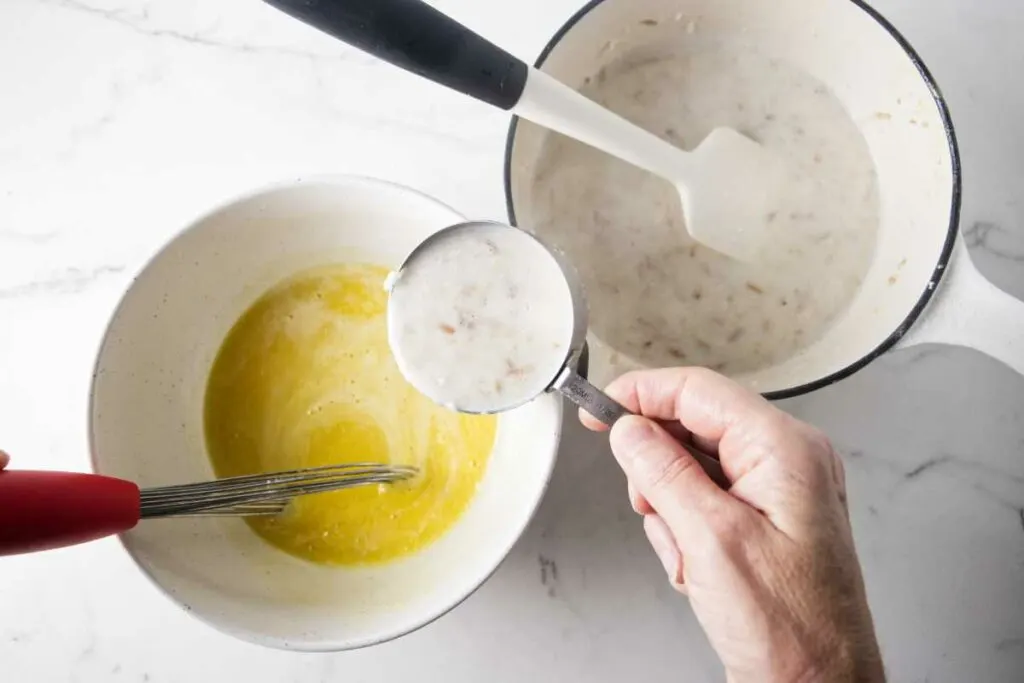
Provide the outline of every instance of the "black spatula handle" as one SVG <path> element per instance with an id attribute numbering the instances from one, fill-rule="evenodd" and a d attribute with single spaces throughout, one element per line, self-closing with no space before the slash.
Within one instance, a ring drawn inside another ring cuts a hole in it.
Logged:
<path id="1" fill-rule="evenodd" d="M 495 106 L 508 110 L 518 102 L 526 82 L 528 71 L 526 64 L 420 0 L 264 0 L 269 4 L 314 27 L 370 54 L 416 74 Z"/>

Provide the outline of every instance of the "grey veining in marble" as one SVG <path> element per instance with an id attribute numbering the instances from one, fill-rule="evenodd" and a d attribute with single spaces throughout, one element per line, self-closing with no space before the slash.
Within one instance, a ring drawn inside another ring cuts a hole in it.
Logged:
<path id="1" fill-rule="evenodd" d="M 133 273 L 179 227 L 219 201 L 260 184 L 300 175 L 349 172 L 386 177 L 421 189 L 477 217 L 503 218 L 501 163 L 506 115 L 403 74 L 289 20 L 256 0 L 9 0 L 0 5 L 0 280 L 0 443 L 22 467 L 88 468 L 85 415 L 91 363 L 107 318 Z M 527 534 L 492 580 L 456 611 L 423 631 L 379 648 L 339 655 L 303 655 L 258 649 L 214 632 L 171 604 L 141 576 L 113 539 L 49 554 L 0 560 L 0 677 L 21 683 L 245 680 L 251 683 L 433 680 L 511 682 L 656 680 L 719 681 L 722 672 L 687 604 L 670 590 L 626 500 L 623 482 L 603 439 L 570 422 L 550 492 Z M 843 383 L 784 403 L 784 407 L 828 430 L 845 457 L 856 536 L 891 680 L 918 683 L 1015 683 L 1024 680 L 1024 379 L 978 352 L 932 345 L 891 353 Z M 949 101 L 960 138 L 964 168 L 963 236 L 982 271 L 1004 290 L 1024 297 L 1024 88 L 1024 15 L 1017 0 L 878 0 L 877 7 L 903 31 L 929 64 Z M 575 0 L 522 0 L 517 3 L 439 0 L 436 4 L 520 55 L 534 55 L 578 4 Z"/>

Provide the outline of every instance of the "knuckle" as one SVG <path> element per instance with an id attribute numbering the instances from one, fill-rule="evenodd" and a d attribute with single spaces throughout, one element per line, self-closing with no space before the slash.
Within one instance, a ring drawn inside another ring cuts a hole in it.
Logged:
<path id="1" fill-rule="evenodd" d="M 828 435 L 816 427 L 802 422 L 805 432 L 805 438 L 809 446 L 824 459 L 831 459 L 835 454 L 833 445 Z"/>
<path id="2" fill-rule="evenodd" d="M 844 483 L 846 476 L 845 465 L 842 458 L 837 453 L 833 452 L 831 459 L 835 475 L 839 483 Z"/>
<path id="3" fill-rule="evenodd" d="M 767 418 L 761 430 L 763 437 L 777 448 L 789 451 L 799 451 L 805 453 L 813 459 L 822 462 L 828 462 L 834 457 L 835 451 L 830 439 L 823 431 L 786 413 L 780 412 Z"/>
<path id="4" fill-rule="evenodd" d="M 762 437 L 766 442 L 778 446 L 785 444 L 790 441 L 794 430 L 791 417 L 784 413 L 779 412 L 766 416 L 763 424 L 760 430 Z"/>
<path id="5" fill-rule="evenodd" d="M 823 472 L 827 472 L 830 478 L 834 477 L 842 466 L 841 460 L 836 453 L 829 437 L 822 431 L 810 425 L 805 424 L 802 436 L 805 448 L 811 459 Z"/>
<path id="6" fill-rule="evenodd" d="M 688 373 L 691 380 L 696 380 L 702 382 L 717 382 L 721 376 L 720 373 L 717 373 L 708 368 L 701 366 L 694 366 L 688 369 Z"/>
<path id="7" fill-rule="evenodd" d="M 844 479 L 841 460 L 836 453 L 828 436 L 817 428 L 794 419 L 796 430 L 782 446 L 792 454 L 790 461 L 792 465 L 789 475 L 796 484 L 803 488 L 818 490 L 824 487 L 842 487 Z"/>

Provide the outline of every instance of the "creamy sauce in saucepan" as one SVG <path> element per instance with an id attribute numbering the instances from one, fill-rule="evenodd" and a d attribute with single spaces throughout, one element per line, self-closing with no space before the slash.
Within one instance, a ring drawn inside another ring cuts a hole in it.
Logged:
<path id="1" fill-rule="evenodd" d="M 797 178 L 782 199 L 784 209 L 769 217 L 770 240 L 760 263 L 742 263 L 700 246 L 689 237 L 683 221 L 679 195 L 671 184 L 578 142 L 554 134 L 548 135 L 532 185 L 532 206 L 518 220 L 567 254 L 580 273 L 589 302 L 592 332 L 612 348 L 646 366 L 702 365 L 733 374 L 764 368 L 785 359 L 820 337 L 851 301 L 871 263 L 879 218 L 879 202 L 874 166 L 865 140 L 837 98 L 822 84 L 804 72 L 758 53 L 694 41 L 692 47 L 620 60 L 598 73 L 582 90 L 589 97 L 684 149 L 692 149 L 717 125 L 732 127 L 781 155 Z"/>
<path id="2" fill-rule="evenodd" d="M 421 247 L 391 281 L 388 314 L 389 343 L 402 372 L 412 385 L 442 405 L 468 412 L 496 412 L 522 404 L 542 393 L 556 377 L 569 353 L 573 330 L 573 305 L 571 292 L 559 265 L 551 254 L 531 236 L 515 228 L 481 222 L 442 233 Z"/>

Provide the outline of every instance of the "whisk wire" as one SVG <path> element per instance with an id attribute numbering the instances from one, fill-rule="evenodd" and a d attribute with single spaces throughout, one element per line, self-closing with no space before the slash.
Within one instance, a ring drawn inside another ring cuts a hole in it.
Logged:
<path id="1" fill-rule="evenodd" d="M 410 478 L 418 472 L 417 468 L 408 466 L 394 466 L 371 463 L 353 463 L 258 475 L 246 475 L 207 482 L 143 489 L 140 494 L 140 516 L 144 519 L 175 516 L 245 516 L 279 514 L 290 499 L 297 496 L 338 490 L 370 484 L 386 484 Z"/>
<path id="2" fill-rule="evenodd" d="M 394 482 L 406 477 L 396 474 L 365 475 L 352 480 L 325 481 L 309 484 L 299 482 L 271 490 L 249 491 L 238 493 L 227 492 L 222 494 L 212 493 L 205 494 L 200 498 L 189 497 L 167 501 L 157 501 L 143 500 L 141 514 L 143 518 L 181 514 L 186 511 L 198 512 L 225 508 L 245 503 L 286 501 L 297 496 L 345 489 L 375 483 L 382 484 Z"/>
<path id="3" fill-rule="evenodd" d="M 414 467 L 402 465 L 385 465 L 378 463 L 347 463 L 283 471 L 267 474 L 256 474 L 222 478 L 204 482 L 165 486 L 143 489 L 143 494 L 160 494 L 181 491 L 197 493 L 210 489 L 219 490 L 229 487 L 242 486 L 255 484 L 267 486 L 290 481 L 307 480 L 316 476 L 324 477 L 344 474 L 357 475 L 367 470 L 415 474 L 418 470 Z"/>
<path id="4" fill-rule="evenodd" d="M 262 503 L 246 505 L 237 505 L 229 507 L 178 513 L 172 516 L 179 517 L 243 517 L 277 515 L 284 511 L 287 505 L 284 501 L 273 503 Z M 166 517 L 171 515 L 148 515 L 147 519 Z"/>

